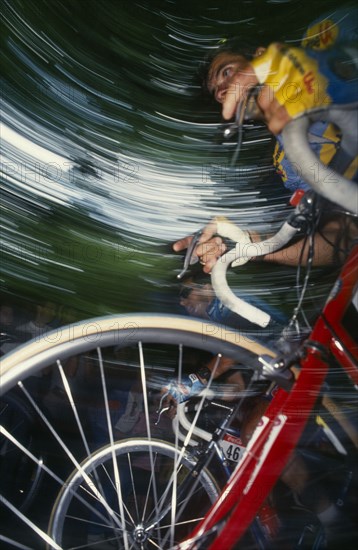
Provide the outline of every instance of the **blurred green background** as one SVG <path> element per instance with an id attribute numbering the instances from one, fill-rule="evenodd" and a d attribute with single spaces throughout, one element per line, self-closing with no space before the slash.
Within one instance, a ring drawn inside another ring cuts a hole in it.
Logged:
<path id="1" fill-rule="evenodd" d="M 223 37 L 238 36 L 264 45 L 274 40 L 298 43 L 308 24 L 322 13 L 339 6 L 337 2 L 310 0 L 173 1 L 81 0 L 2 0 L 1 48 L 2 52 L 2 221 L 1 270 L 2 300 L 24 307 L 45 299 L 72 311 L 71 315 L 80 318 L 113 312 L 142 311 L 174 311 L 178 304 L 176 275 L 181 268 L 181 258 L 170 250 L 173 241 L 202 227 L 214 214 L 226 214 L 246 228 L 275 229 L 287 212 L 287 194 L 271 170 L 272 141 L 265 128 L 248 128 L 236 170 L 229 167 L 236 142 L 224 142 L 219 108 L 202 97 L 198 76 L 199 65 Z M 263 269 L 248 265 L 231 278 L 232 285 L 270 300 L 275 305 L 290 308 L 295 302 L 295 270 L 267 266 Z M 326 278 L 313 279 L 314 293 L 310 307 L 326 293 Z"/>

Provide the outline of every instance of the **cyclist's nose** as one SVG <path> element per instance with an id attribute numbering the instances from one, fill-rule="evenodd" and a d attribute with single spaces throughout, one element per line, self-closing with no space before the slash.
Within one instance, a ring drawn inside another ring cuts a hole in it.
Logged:
<path id="1" fill-rule="evenodd" d="M 223 103 L 224 100 L 227 92 L 227 87 L 221 86 L 220 88 L 219 86 L 215 92 L 215 100 L 220 103 Z"/>

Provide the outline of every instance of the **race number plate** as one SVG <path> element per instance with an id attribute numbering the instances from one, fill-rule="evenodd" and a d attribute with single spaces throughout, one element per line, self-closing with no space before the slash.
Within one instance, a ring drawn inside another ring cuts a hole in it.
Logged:
<path id="1" fill-rule="evenodd" d="M 240 438 L 226 433 L 221 443 L 222 448 L 226 458 L 231 461 L 238 462 L 242 456 L 245 449 L 242 444 L 242 442 Z"/>

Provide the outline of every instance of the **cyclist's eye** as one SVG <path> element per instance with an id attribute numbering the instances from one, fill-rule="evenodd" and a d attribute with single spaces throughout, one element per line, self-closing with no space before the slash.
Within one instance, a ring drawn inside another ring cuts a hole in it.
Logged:
<path id="1" fill-rule="evenodd" d="M 232 68 L 230 67 L 228 67 L 223 69 L 223 73 L 222 74 L 224 78 L 229 78 L 232 74 Z"/>

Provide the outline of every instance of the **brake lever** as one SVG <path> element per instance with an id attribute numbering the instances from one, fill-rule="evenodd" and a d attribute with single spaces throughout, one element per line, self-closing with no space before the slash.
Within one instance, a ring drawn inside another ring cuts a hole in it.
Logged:
<path id="1" fill-rule="evenodd" d="M 158 414 L 156 422 L 154 423 L 156 427 L 159 424 L 162 414 L 166 412 L 171 409 L 171 405 L 165 406 L 163 406 L 163 403 L 170 393 L 168 390 L 167 392 L 162 395 L 160 400 L 158 408 L 156 411 L 157 415 Z"/>
<path id="2" fill-rule="evenodd" d="M 202 230 L 198 230 L 193 236 L 193 238 L 189 246 L 188 246 L 186 254 L 184 260 L 183 269 L 177 276 L 178 279 L 181 279 L 185 274 L 189 268 L 189 266 L 194 264 L 198 262 L 198 258 L 192 258 L 192 255 L 197 245 L 199 240 L 202 233 Z"/>
<path id="3" fill-rule="evenodd" d="M 159 405 L 157 410 L 156 411 L 157 414 L 158 412 L 160 417 L 160 411 L 162 408 L 163 403 L 164 401 L 170 394 L 169 390 L 163 394 L 162 395 L 160 399 Z"/>
<path id="4" fill-rule="evenodd" d="M 154 424 L 155 426 L 159 425 L 159 424 L 162 414 L 166 412 L 171 409 L 171 405 L 164 407 L 157 411 L 158 415 L 156 422 Z"/>
<path id="5" fill-rule="evenodd" d="M 230 164 L 231 167 L 235 166 L 241 149 L 243 137 L 243 130 L 244 122 L 251 119 L 258 120 L 263 117 L 257 103 L 257 99 L 262 86 L 258 85 L 250 89 L 245 97 L 238 103 L 235 118 L 235 122 L 225 129 L 224 136 L 227 138 L 232 136 L 235 130 L 238 134 L 237 144 Z"/>

